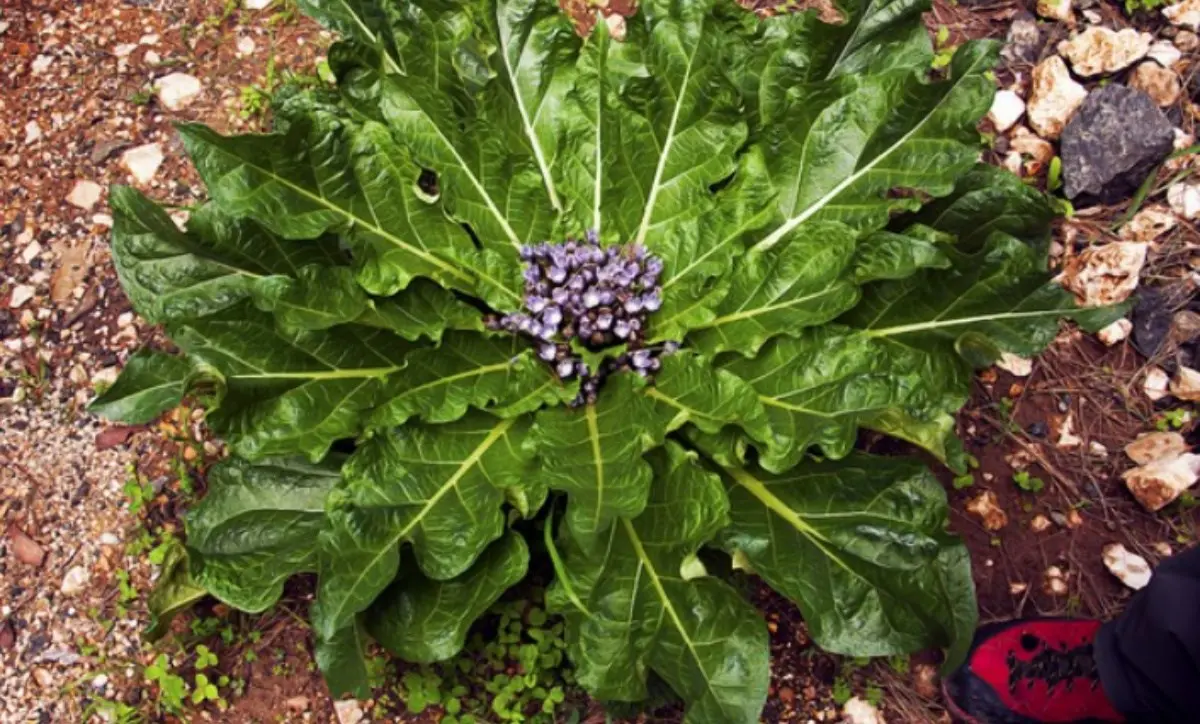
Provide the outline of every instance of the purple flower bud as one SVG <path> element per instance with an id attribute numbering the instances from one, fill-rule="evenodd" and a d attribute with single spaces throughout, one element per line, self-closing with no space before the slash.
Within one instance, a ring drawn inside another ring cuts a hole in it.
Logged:
<path id="1" fill-rule="evenodd" d="M 521 315 L 517 322 L 517 329 L 522 332 L 528 333 L 532 333 L 533 320 L 527 316 Z"/>
<path id="2" fill-rule="evenodd" d="M 575 362 L 570 359 L 565 359 L 558 362 L 556 366 L 556 372 L 561 379 L 568 379 L 573 376 L 575 369 Z"/>
<path id="3" fill-rule="evenodd" d="M 582 304 L 582 299 L 581 295 L 577 292 L 570 292 L 568 298 L 568 303 L 573 306 L 580 305 Z"/>
<path id="4" fill-rule="evenodd" d="M 573 275 L 566 286 L 570 291 L 581 292 L 585 288 L 586 284 L 583 278 L 578 275 Z"/>
<path id="5" fill-rule="evenodd" d="M 547 301 L 544 297 L 536 295 L 528 295 L 525 299 L 525 307 L 531 312 L 535 314 L 540 312 L 545 308 Z"/>
<path id="6" fill-rule="evenodd" d="M 562 305 L 567 303 L 570 295 L 566 289 L 559 287 L 551 291 L 551 297 L 555 304 Z"/>
<path id="7" fill-rule="evenodd" d="M 586 241 L 590 244 L 598 244 L 599 240 L 599 236 L 597 230 L 593 229 L 588 229 L 585 234 Z"/>
<path id="8" fill-rule="evenodd" d="M 653 289 L 657 283 L 657 277 L 649 274 L 643 274 L 637 281 L 644 290 Z"/>
<path id="9" fill-rule="evenodd" d="M 541 295 L 545 295 L 550 293 L 551 287 L 549 283 L 543 280 L 533 286 L 533 291 Z"/>
<path id="10" fill-rule="evenodd" d="M 600 293 L 594 289 L 589 289 L 584 293 L 582 298 L 584 306 L 590 309 L 600 305 Z"/>
<path id="11" fill-rule="evenodd" d="M 538 346 L 538 356 L 543 360 L 548 362 L 554 360 L 557 354 L 557 349 L 556 345 L 549 343 L 543 343 Z"/>
<path id="12" fill-rule="evenodd" d="M 533 248 L 533 254 L 535 258 L 544 259 L 549 253 L 550 246 L 546 243 L 540 243 Z"/>
<path id="13" fill-rule="evenodd" d="M 661 361 L 657 358 L 652 358 L 649 362 L 648 368 L 651 372 L 655 372 L 661 369 Z"/>
<path id="14" fill-rule="evenodd" d="M 656 312 L 661 308 L 662 304 L 661 293 L 656 289 L 640 298 L 642 305 L 648 312 Z"/>
<path id="15" fill-rule="evenodd" d="M 639 331 L 642 327 L 642 323 L 640 318 L 634 318 L 629 320 L 630 329 L 633 331 Z"/>
<path id="16" fill-rule="evenodd" d="M 668 341 L 663 344 L 663 353 L 668 355 L 677 352 L 681 346 L 679 342 L 673 341 Z"/>
<path id="17" fill-rule="evenodd" d="M 641 271 L 640 265 L 634 261 L 628 261 L 623 268 L 624 275 L 631 279 L 636 278 Z"/>
<path id="18" fill-rule="evenodd" d="M 547 273 L 548 278 L 553 282 L 557 284 L 560 284 L 567 278 L 568 272 L 566 268 L 562 266 L 551 266 Z"/>
<path id="19" fill-rule="evenodd" d="M 519 252 L 519 258 L 523 261 L 530 261 L 533 257 L 533 248 L 529 245 L 521 245 Z"/>
<path id="20" fill-rule="evenodd" d="M 642 307 L 642 299 L 638 297 L 631 297 L 625 301 L 624 306 L 625 311 L 630 314 L 635 314 L 641 311 Z"/>
<path id="21" fill-rule="evenodd" d="M 596 325 L 598 329 L 605 331 L 609 330 L 612 327 L 614 319 L 612 314 L 608 312 L 602 312 L 596 316 Z"/>
<path id="22" fill-rule="evenodd" d="M 611 305 L 615 300 L 615 296 L 611 290 L 605 289 L 600 290 L 600 304 L 605 305 Z"/>
<path id="23" fill-rule="evenodd" d="M 633 258 L 640 260 L 646 257 L 646 251 L 645 247 L 640 244 L 635 244 L 632 248 Z"/>
<path id="24" fill-rule="evenodd" d="M 652 257 L 646 261 L 644 270 L 646 274 L 657 276 L 663 271 L 664 266 L 662 260 L 657 257 Z"/>
<path id="25" fill-rule="evenodd" d="M 633 367 L 641 369 L 648 366 L 651 358 L 651 354 L 649 350 L 644 349 L 640 349 L 633 352 L 631 356 L 631 363 Z"/>
<path id="26" fill-rule="evenodd" d="M 522 330 L 535 337 L 541 337 L 543 334 L 543 326 L 538 322 L 534 320 L 530 320 L 527 329 Z"/>
<path id="27" fill-rule="evenodd" d="M 616 246 L 612 246 L 607 249 L 607 255 L 608 259 L 613 260 L 617 259 L 620 254 L 621 249 Z"/>
<path id="28" fill-rule="evenodd" d="M 529 284 L 535 284 L 541 279 L 541 271 L 539 266 L 528 266 L 524 271 L 523 275 L 525 280 Z"/>
<path id="29" fill-rule="evenodd" d="M 613 331 L 616 336 L 621 339 L 627 339 L 631 331 L 629 320 L 618 320 L 613 327 Z"/>
<path id="30" fill-rule="evenodd" d="M 564 248 L 566 252 L 571 253 L 576 250 L 577 244 L 575 240 L 569 240 L 565 243 Z"/>
<path id="31" fill-rule="evenodd" d="M 550 306 L 545 308 L 542 314 L 541 320 L 544 325 L 557 329 L 563 320 L 563 315 L 561 309 L 557 306 Z"/>

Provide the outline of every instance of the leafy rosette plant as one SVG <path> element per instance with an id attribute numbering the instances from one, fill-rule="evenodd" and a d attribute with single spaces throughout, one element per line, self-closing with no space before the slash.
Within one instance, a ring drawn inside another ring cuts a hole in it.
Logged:
<path id="1" fill-rule="evenodd" d="M 365 636 L 410 662 L 442 661 L 458 652 L 473 621 L 528 571 L 532 550 L 554 571 L 550 602 L 567 619 L 571 657 L 583 687 L 602 700 L 639 701 L 657 676 L 686 702 L 688 722 L 755 722 L 767 694 L 769 650 L 764 621 L 723 574 L 731 566 L 750 571 L 797 604 L 816 642 L 832 652 L 880 657 L 941 645 L 956 659 L 977 621 L 967 551 L 948 532 L 945 493 L 921 461 L 853 452 L 860 429 L 886 433 L 961 467 L 952 416 L 966 400 L 973 369 L 1007 353 L 1036 354 L 1072 310 L 1068 296 L 1047 281 L 1047 234 L 1054 207 L 1039 193 L 1000 171 L 978 166 L 977 122 L 992 101 L 994 44 L 966 43 L 945 71 L 934 71 L 919 0 L 865 0 L 842 6 L 843 23 L 827 26 L 809 12 L 763 19 L 716 0 L 648 0 L 623 24 L 598 23 L 585 39 L 550 0 L 300 0 L 311 15 L 342 35 L 328 55 L 337 86 L 287 90 L 276 99 L 273 132 L 229 137 L 195 123 L 177 129 L 212 197 L 179 229 L 166 212 L 130 188 L 113 189 L 113 255 L 124 289 L 140 315 L 163 326 L 183 354 L 140 351 L 94 408 L 117 420 L 146 421 L 195 394 L 233 455 L 210 470 L 207 495 L 188 514 L 186 552 L 172 557 L 151 605 L 163 619 L 205 594 L 250 613 L 272 606 L 290 575 L 315 572 L 317 657 L 334 691 L 366 695 Z"/>

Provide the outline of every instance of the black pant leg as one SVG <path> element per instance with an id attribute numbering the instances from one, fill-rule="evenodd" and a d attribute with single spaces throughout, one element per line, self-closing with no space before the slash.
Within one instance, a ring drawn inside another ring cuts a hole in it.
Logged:
<path id="1" fill-rule="evenodd" d="M 1133 722 L 1153 724 L 1188 724 L 1200 722 L 1200 548 L 1194 548 L 1162 562 L 1155 571 L 1149 585 L 1134 596 L 1125 612 L 1101 628 L 1096 641 L 1095 653 L 1103 687 L 1113 704 Z"/>

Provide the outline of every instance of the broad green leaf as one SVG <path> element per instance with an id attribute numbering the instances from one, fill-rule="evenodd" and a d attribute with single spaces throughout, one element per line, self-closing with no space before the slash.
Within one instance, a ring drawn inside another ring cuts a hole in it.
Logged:
<path id="1" fill-rule="evenodd" d="M 328 231 L 343 231 L 354 252 L 359 282 L 371 293 L 388 296 L 404 288 L 415 276 L 427 276 L 455 288 L 472 291 L 482 284 L 490 294 L 514 303 L 518 295 L 504 282 L 491 283 L 489 273 L 475 268 L 481 264 L 465 231 L 415 194 L 420 171 L 382 125 L 370 122 L 360 127 L 331 113 L 315 113 L 291 124 L 287 133 L 226 137 L 195 123 L 178 127 L 184 144 L 216 203 L 228 214 L 247 215 L 287 239 L 313 239 Z"/>
<path id="2" fill-rule="evenodd" d="M 678 0 L 647 0 L 627 22 L 625 52 L 637 56 L 646 71 L 622 84 L 619 107 L 609 111 L 619 113 L 618 150 L 607 173 L 606 183 L 620 192 L 606 195 L 603 213 L 623 239 L 655 248 L 658 236 L 677 221 L 704 212 L 711 204 L 710 186 L 733 174 L 736 166 L 734 153 L 747 137 L 746 124 L 738 117 L 739 99 L 725 72 L 731 37 L 713 15 L 714 0 L 682 2 Z"/>
<path id="3" fill-rule="evenodd" d="M 505 518 L 502 508 L 508 489 L 524 489 L 534 475 L 530 453 L 522 445 L 528 433 L 528 423 L 518 418 L 502 419 L 477 411 L 447 426 L 409 425 L 376 437 L 359 447 L 343 469 L 344 486 L 335 493 L 331 503 L 331 527 L 322 533 L 320 579 L 317 602 L 313 615 L 315 628 L 323 635 L 330 635 L 366 608 L 393 581 L 399 569 L 402 543 L 410 543 L 423 575 L 443 581 L 463 574 L 490 543 L 504 534 Z"/>
<path id="4" fill-rule="evenodd" d="M 554 210 L 542 175 L 531 153 L 517 152 L 528 150 L 528 137 L 519 129 L 523 126 L 515 100 L 495 90 L 487 96 L 494 101 L 488 117 L 476 116 L 465 122 L 456 115 L 452 101 L 424 79 L 408 77 L 401 82 L 392 76 L 383 82 L 380 110 L 395 136 L 403 139 L 415 162 L 437 173 L 441 201 L 456 219 L 471 226 L 484 249 L 498 255 L 517 268 L 517 251 L 521 245 L 546 239 L 554 223 Z"/>
<path id="5" fill-rule="evenodd" d="M 729 508 L 718 478 L 698 465 L 693 456 L 673 443 L 652 455 L 655 481 L 645 510 L 635 519 L 620 518 L 604 535 L 604 543 L 589 556 L 570 544 L 552 601 L 568 587 L 585 609 L 566 609 L 569 648 L 579 681 L 596 697 L 633 702 L 646 698 L 646 678 L 651 670 L 668 683 L 688 706 L 684 721 L 697 724 L 756 723 L 767 694 L 769 653 L 765 626 L 753 608 L 723 581 L 704 575 L 695 557 L 698 548 L 718 534 L 728 521 Z"/>
<path id="6" fill-rule="evenodd" d="M 955 237 L 923 226 L 914 226 L 901 233 L 883 230 L 872 233 L 860 240 L 857 247 L 855 263 L 855 281 L 861 283 L 889 279 L 900 279 L 908 277 L 920 270 L 929 268 L 944 269 L 951 267 L 952 262 L 946 252 L 956 241 Z"/>
<path id="7" fill-rule="evenodd" d="M 427 422 L 448 422 L 460 418 L 472 407 L 489 409 L 499 415 L 518 415 L 549 403 L 570 399 L 576 394 L 573 387 L 557 380 L 549 366 L 537 359 L 524 343 L 514 337 L 465 332 L 449 332 L 438 347 L 418 351 L 408 356 L 406 369 L 391 377 L 370 420 L 371 427 L 382 428 L 402 424 L 416 416 Z"/>
<path id="8" fill-rule="evenodd" d="M 924 70 L 903 69 L 880 74 L 840 76 L 829 81 L 798 86 L 789 91 L 788 102 L 777 123 L 765 129 L 762 139 L 782 221 L 772 226 L 759 243 L 760 248 L 774 247 L 808 221 L 837 220 L 859 230 L 876 230 L 884 225 L 893 211 L 916 209 L 920 202 L 914 192 L 940 197 L 950 193 L 956 180 L 973 166 L 978 156 L 977 120 L 989 108 L 995 85 L 985 74 L 995 62 L 996 44 L 975 41 L 961 47 L 952 60 L 950 79 L 929 84 Z M 899 188 L 909 193 L 892 193 Z"/>
<path id="9" fill-rule="evenodd" d="M 330 491 L 340 480 L 340 457 L 318 466 L 299 460 L 277 460 L 255 465 L 235 457 L 214 465 L 208 476 L 208 490 L 204 497 L 187 515 L 187 541 L 191 571 L 196 583 L 221 600 L 237 609 L 254 613 L 264 611 L 279 599 L 286 579 L 296 573 L 317 571 L 316 548 L 311 544 L 325 525 L 325 501 Z"/>
<path id="10" fill-rule="evenodd" d="M 774 123 L 787 104 L 787 93 L 790 88 L 841 76 L 877 74 L 899 69 L 926 70 L 933 60 L 932 47 L 920 16 L 930 8 L 930 0 L 850 0 L 837 7 L 841 22 L 827 22 L 814 11 L 782 13 L 755 23 L 737 17 L 732 24 L 747 42 L 737 47 L 731 70 L 748 103 L 747 113 L 764 125 Z"/>
<path id="11" fill-rule="evenodd" d="M 689 422 L 705 432 L 716 433 L 728 425 L 737 425 L 757 440 L 767 444 L 771 444 L 771 430 L 764 410 L 754 388 L 736 375 L 714 367 L 708 358 L 686 351 L 680 351 L 674 354 L 662 357 L 662 369 L 655 375 L 653 385 L 645 388 L 644 393 L 662 410 L 666 431 L 673 431 Z"/>
<path id="12" fill-rule="evenodd" d="M 309 329 L 320 330 L 351 322 L 368 310 L 371 304 L 365 291 L 357 284 L 353 271 L 347 267 L 314 266 L 300 268 L 294 278 L 272 277 L 255 290 L 255 303 L 260 309 L 274 313 L 277 321 L 283 328 L 299 330 Z"/>
<path id="13" fill-rule="evenodd" d="M 652 477 L 651 467 L 641 458 L 643 453 L 661 442 L 666 432 L 665 421 L 652 400 L 641 392 L 646 382 L 635 374 L 625 373 L 609 378 L 596 404 L 577 407 L 560 407 L 544 409 L 537 414 L 529 442 L 537 452 L 539 471 L 551 489 L 567 493 L 568 501 L 566 517 L 570 533 L 586 547 L 594 543 L 616 518 L 637 516 L 645 506 Z"/>
<path id="14" fill-rule="evenodd" d="M 453 293 L 427 280 L 416 280 L 406 289 L 394 297 L 384 300 L 377 300 L 354 321 L 359 324 L 387 329 L 410 341 L 426 338 L 439 342 L 445 330 L 460 330 L 483 331 L 481 312 L 456 298 Z"/>
<path id="15" fill-rule="evenodd" d="M 181 357 L 143 348 L 130 357 L 116 382 L 89 404 L 88 411 L 112 420 L 134 424 L 141 424 L 153 420 L 163 413 L 178 406 L 182 402 L 191 368 L 187 361 Z"/>
<path id="16" fill-rule="evenodd" d="M 722 281 L 745 250 L 745 239 L 772 219 L 771 191 L 760 149 L 753 148 L 741 157 L 736 175 L 732 182 L 715 197 L 715 207 L 700 217 L 674 225 L 656 238 L 653 250 L 664 262 L 662 281 L 663 307 L 652 319 L 652 338 L 681 340 L 689 330 L 712 322 L 718 316 L 714 309 L 728 291 L 728 283 Z"/>
<path id="17" fill-rule="evenodd" d="M 815 641 L 831 652 L 870 656 L 884 656 L 911 652 L 932 646 L 951 646 L 972 635 L 977 616 L 975 606 L 962 603 L 975 599 L 964 545 L 946 532 L 948 508 L 942 487 L 924 465 L 916 460 L 855 455 L 838 462 L 805 462 L 786 474 L 770 475 L 737 468 L 725 470 L 732 522 L 721 534 L 723 548 L 744 560 L 771 586 L 797 603 Z"/>
<path id="18" fill-rule="evenodd" d="M 387 331 L 349 324 L 323 331 L 285 332 L 277 329 L 269 317 L 244 310 L 235 316 L 199 320 L 171 329 L 172 339 L 185 351 L 193 365 L 218 372 L 219 383 L 207 419 L 215 430 L 225 435 L 236 453 L 253 460 L 274 456 L 300 454 L 319 461 L 336 439 L 356 436 L 363 428 L 364 413 L 377 402 L 386 377 L 404 366 L 404 357 L 414 346 Z"/>
<path id="19" fill-rule="evenodd" d="M 552 206 L 559 211 L 564 208 L 552 172 L 563 123 L 565 97 L 574 85 L 575 63 L 580 41 L 570 21 L 556 4 L 542 0 L 487 0 L 487 25 L 498 42 L 496 57 L 497 81 L 515 102 L 520 122 Z"/>
<path id="20" fill-rule="evenodd" d="M 289 284 L 302 268 L 345 263 L 329 238 L 297 243 L 280 240 L 252 221 L 237 221 L 220 213 L 212 204 L 204 206 L 190 216 L 187 233 L 180 231 L 162 208 L 131 187 L 113 187 L 111 198 L 114 219 L 113 246 L 114 262 L 126 293 L 141 316 L 154 323 L 184 321 L 221 311 L 247 299 L 256 299 Z M 362 298 L 362 291 L 351 292 Z"/>
<path id="21" fill-rule="evenodd" d="M 509 588 L 524 578 L 529 563 L 529 550 L 519 533 L 511 532 L 488 547 L 471 569 L 453 579 L 442 581 L 427 579 L 413 566 L 403 567 L 395 582 L 376 600 L 367 613 L 367 626 L 372 636 L 385 648 L 409 662 L 428 663 L 450 659 L 463 649 L 470 626 Z"/>
<path id="22" fill-rule="evenodd" d="M 979 163 L 956 183 L 954 194 L 934 200 L 913 217 L 923 226 L 954 237 L 959 251 L 974 252 L 985 246 L 992 234 L 998 232 L 1022 239 L 1040 251 L 1047 248 L 1052 221 L 1059 216 L 1056 204 L 1043 193 L 1005 170 Z"/>
<path id="23" fill-rule="evenodd" d="M 604 170 L 614 163 L 619 150 L 619 123 L 615 93 L 620 81 L 610 59 L 614 46 L 606 23 L 597 23 L 596 28 L 581 49 L 574 82 L 562 101 L 562 135 L 559 140 L 560 162 L 555 165 L 559 191 L 575 234 L 580 229 L 594 229 L 603 235 L 608 230 L 603 218 L 607 188 L 611 183 Z"/>
<path id="24" fill-rule="evenodd" d="M 169 630 L 172 621 L 177 614 L 189 608 L 207 595 L 207 591 L 196 583 L 189 574 L 188 557 L 185 548 L 176 540 L 172 540 L 169 544 L 162 563 L 160 575 L 154 589 L 148 597 L 147 605 L 150 615 L 150 621 L 144 637 L 149 641 L 155 641 L 162 638 Z"/>
<path id="25" fill-rule="evenodd" d="M 355 621 L 334 633 L 330 638 L 315 637 L 314 656 L 317 665 L 324 676 L 331 696 L 335 699 L 348 695 L 361 699 L 369 699 L 372 690 L 368 665 L 366 636 L 361 621 Z"/>
<path id="26" fill-rule="evenodd" d="M 699 348 L 710 354 L 730 351 L 752 356 L 771 337 L 779 334 L 798 335 L 804 328 L 828 322 L 854 305 L 858 299 L 859 291 L 853 280 L 854 234 L 848 227 L 837 223 L 814 223 L 803 227 L 781 245 L 766 249 L 752 249 L 741 257 L 731 273 L 728 292 L 716 307 L 714 317 L 693 329 L 690 337 Z"/>

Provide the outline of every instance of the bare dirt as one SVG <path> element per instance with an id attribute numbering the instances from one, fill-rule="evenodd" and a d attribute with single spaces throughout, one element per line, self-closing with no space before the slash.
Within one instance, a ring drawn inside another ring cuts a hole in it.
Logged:
<path id="1" fill-rule="evenodd" d="M 261 123 L 256 92 L 289 70 L 310 74 L 330 38 L 282 2 L 257 12 L 218 0 L 90 0 L 7 0 L 0 20 L 0 249 L 4 250 L 0 300 L 0 722 L 72 722 L 129 711 L 152 721 L 183 719 L 164 710 L 160 685 L 147 683 L 141 671 L 162 651 L 172 656 L 174 673 L 194 683 L 200 643 L 219 656 L 209 675 L 229 677 L 220 702 L 189 706 L 185 718 L 226 722 L 335 721 L 334 707 L 313 664 L 306 620 L 312 582 L 290 584 L 283 605 L 262 616 L 249 616 L 207 603 L 175 624 L 175 635 L 154 648 L 141 639 L 148 618 L 142 600 L 157 576 L 153 550 L 181 529 L 180 516 L 203 490 L 204 469 L 222 451 L 187 409 L 156 425 L 116 428 L 87 415 L 82 408 L 138 345 L 162 342 L 131 310 L 118 285 L 107 251 L 106 185 L 134 182 L 120 158 L 128 148 L 158 142 L 165 160 L 142 191 L 183 210 L 203 193 L 171 127 L 178 120 L 201 120 L 224 131 L 249 131 Z M 944 474 L 955 527 L 970 548 L 983 620 L 1035 614 L 1114 616 L 1132 594 L 1101 565 L 1100 550 L 1117 541 L 1153 563 L 1196 542 L 1200 521 L 1190 499 L 1150 515 L 1131 498 L 1118 476 L 1132 465 L 1121 449 L 1139 433 L 1154 429 L 1177 403 L 1151 403 L 1141 387 L 1150 364 L 1169 364 L 1170 351 L 1139 351 L 1129 340 L 1108 348 L 1089 335 L 1068 329 L 1024 378 L 991 368 L 980 375 L 959 429 L 979 465 L 965 489 Z M 934 681 L 936 654 L 889 661 L 854 661 L 821 653 L 811 642 L 795 606 L 746 579 L 772 634 L 773 679 L 764 722 L 836 721 L 847 695 L 878 701 L 889 722 L 945 722 Z M 1023 0 L 936 3 L 926 23 L 943 48 L 975 37 L 1005 38 L 1013 19 L 1033 6 Z M 1181 226 L 1158 244 L 1141 283 L 1170 289 L 1171 309 L 1190 302 L 1178 271 L 1198 241 L 1196 230 Z M 1067 254 L 1094 241 L 1113 239 L 1126 203 L 1083 211 L 1057 235 Z M 175 71 L 190 74 L 202 83 L 202 94 L 180 111 L 167 110 L 153 95 L 153 81 Z M 965 507 L 985 492 L 992 493 L 1008 524 L 991 531 Z M 360 709 L 370 719 L 432 721 L 368 701 Z M 79 180 L 101 185 L 95 204 L 84 209 L 66 200 Z M 996 73 L 1005 87 L 1027 78 L 1031 64 L 1012 61 Z M 1130 23 L 1115 3 L 1091 4 L 1111 27 Z M 594 1 L 580 0 L 569 5 L 579 23 L 594 22 Z M 1044 484 L 1041 492 L 1024 491 L 1013 477 L 1023 472 Z M 1045 577 L 1051 566 L 1060 569 L 1066 590 L 1051 592 Z M 1050 46 L 1069 31 L 1062 23 L 1044 23 Z M 580 710 L 582 722 L 604 721 L 594 704 Z M 643 721 L 678 721 L 678 712 L 668 708 Z M 1060 446 L 1067 417 L 1079 444 Z M 745 0 L 757 12 L 774 12 L 779 4 Z M 628 15 L 633 4 L 613 1 L 609 13 Z M 1190 132 L 1194 119 L 1174 108 L 1179 124 Z M 1162 21 L 1142 18 L 1136 23 L 1158 33 Z M 988 158 L 999 163 L 1005 150 L 1002 141 Z M 1195 421 L 1181 429 L 1195 442 Z M 1030 182 L 1046 184 L 1044 168 Z"/>

